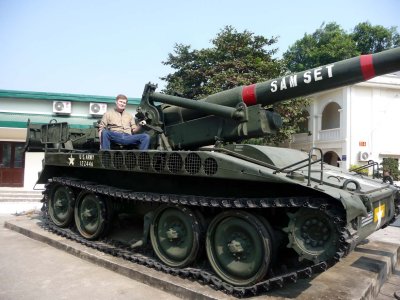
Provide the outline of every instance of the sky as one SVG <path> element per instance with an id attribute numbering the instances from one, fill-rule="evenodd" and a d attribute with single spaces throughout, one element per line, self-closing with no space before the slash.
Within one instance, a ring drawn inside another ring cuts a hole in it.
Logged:
<path id="1" fill-rule="evenodd" d="M 278 57 L 305 34 L 311 34 L 324 23 L 335 22 L 348 32 L 361 22 L 369 21 L 373 25 L 381 25 L 388 28 L 394 26 L 400 31 L 400 0 L 394 0 L 305 0 L 301 1 L 237 0 L 154 0 L 148 1 L 124 0 L 0 0 L 0 89 L 9 90 L 111 96 L 122 93 L 130 97 L 140 98 L 145 84 L 149 82 L 158 84 L 158 92 L 166 85 L 160 78 L 174 71 L 162 64 L 174 50 L 174 44 L 190 45 L 193 50 L 212 47 L 211 41 L 225 26 L 230 25 L 240 32 L 246 30 L 265 37 L 280 37 L 274 46 L 279 47 Z"/>

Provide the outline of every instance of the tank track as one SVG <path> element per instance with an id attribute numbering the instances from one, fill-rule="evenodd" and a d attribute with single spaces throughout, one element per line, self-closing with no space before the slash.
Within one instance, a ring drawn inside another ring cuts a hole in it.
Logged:
<path id="1" fill-rule="evenodd" d="M 356 241 L 356 236 L 352 236 L 345 225 L 346 223 L 341 216 L 329 208 L 328 200 L 321 198 L 302 197 L 245 199 L 229 198 L 217 199 L 210 197 L 183 195 L 166 195 L 154 193 L 143 193 L 124 190 L 77 179 L 58 177 L 50 178 L 44 193 L 43 205 L 44 218 L 42 227 L 49 231 L 105 253 L 169 274 L 196 281 L 233 296 L 240 298 L 259 295 L 274 289 L 283 287 L 288 284 L 295 283 L 300 279 L 309 278 L 328 269 L 345 256 L 354 248 Z M 180 269 L 167 266 L 154 257 L 137 250 L 133 251 L 124 243 L 107 239 L 92 241 L 86 240 L 79 234 L 70 229 L 57 227 L 51 220 L 47 213 L 48 187 L 51 183 L 57 183 L 67 186 L 84 190 L 114 198 L 113 200 L 155 202 L 166 204 L 212 207 L 235 208 L 241 209 L 246 208 L 299 207 L 306 207 L 321 210 L 330 216 L 341 235 L 339 239 L 339 249 L 331 260 L 319 262 L 297 270 L 280 274 L 248 287 L 237 287 L 224 282 L 211 271 L 195 268 L 186 268 Z"/>

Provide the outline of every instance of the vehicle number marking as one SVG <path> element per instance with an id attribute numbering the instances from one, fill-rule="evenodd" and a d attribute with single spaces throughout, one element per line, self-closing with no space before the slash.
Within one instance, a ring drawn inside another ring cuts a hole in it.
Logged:
<path id="1" fill-rule="evenodd" d="M 94 155 L 92 154 L 79 154 L 79 166 L 84 167 L 93 167 L 94 165 Z"/>

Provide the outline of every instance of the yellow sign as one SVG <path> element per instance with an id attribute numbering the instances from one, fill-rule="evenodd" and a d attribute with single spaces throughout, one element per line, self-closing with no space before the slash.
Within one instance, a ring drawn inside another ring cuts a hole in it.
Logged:
<path id="1" fill-rule="evenodd" d="M 381 220 L 385 215 L 385 204 L 383 204 L 379 206 L 374 209 L 374 223 L 375 223 Z"/>

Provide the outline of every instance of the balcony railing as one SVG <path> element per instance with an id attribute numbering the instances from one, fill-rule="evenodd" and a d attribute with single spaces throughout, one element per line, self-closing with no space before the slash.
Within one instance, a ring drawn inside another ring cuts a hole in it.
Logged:
<path id="1" fill-rule="evenodd" d="M 341 129 L 340 128 L 336 128 L 334 129 L 320 130 L 316 137 L 314 141 L 326 141 L 341 140 L 342 138 L 341 133 Z M 313 136 L 309 133 L 300 133 L 296 134 L 292 134 L 292 143 L 296 144 L 307 143 L 311 143 L 313 142 Z"/>
<path id="2" fill-rule="evenodd" d="M 320 141 L 338 140 L 341 139 L 341 132 L 340 128 L 334 128 L 336 129 L 331 129 L 323 130 L 319 131 L 318 138 L 319 142 Z"/>

